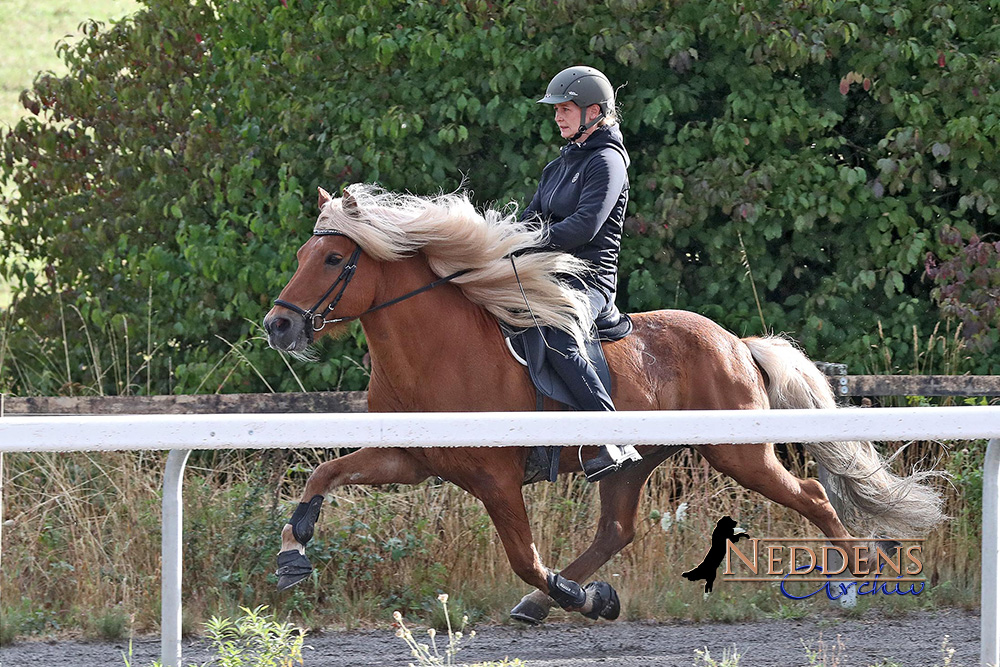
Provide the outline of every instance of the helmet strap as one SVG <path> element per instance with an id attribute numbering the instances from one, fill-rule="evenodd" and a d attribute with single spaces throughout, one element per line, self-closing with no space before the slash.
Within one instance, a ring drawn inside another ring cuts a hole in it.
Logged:
<path id="1" fill-rule="evenodd" d="M 574 142 L 578 139 L 592 127 L 605 118 L 605 114 L 603 111 L 593 120 L 588 123 L 586 120 L 586 109 L 581 107 L 580 125 L 578 130 L 569 140 L 570 142 Z"/>

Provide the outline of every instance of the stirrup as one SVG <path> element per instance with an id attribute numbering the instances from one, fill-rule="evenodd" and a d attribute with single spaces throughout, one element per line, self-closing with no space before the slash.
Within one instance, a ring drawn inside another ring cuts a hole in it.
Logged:
<path id="1" fill-rule="evenodd" d="M 594 457 L 585 461 L 582 460 L 582 446 L 579 451 L 580 460 L 585 476 L 589 482 L 596 482 L 614 473 L 631 467 L 641 461 L 641 457 L 632 445 L 621 446 L 601 446 L 599 453 Z"/>

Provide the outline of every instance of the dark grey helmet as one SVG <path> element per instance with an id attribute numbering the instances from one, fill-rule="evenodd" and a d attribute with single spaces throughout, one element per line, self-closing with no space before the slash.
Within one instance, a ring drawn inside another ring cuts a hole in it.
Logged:
<path id="1" fill-rule="evenodd" d="M 615 94 L 614 89 L 606 76 L 595 68 L 583 66 L 574 66 L 561 71 L 551 80 L 546 90 L 545 96 L 537 101 L 538 103 L 553 104 L 568 102 L 573 102 L 583 110 L 594 104 L 599 104 L 602 114 L 606 115 L 614 111 L 615 101 Z"/>

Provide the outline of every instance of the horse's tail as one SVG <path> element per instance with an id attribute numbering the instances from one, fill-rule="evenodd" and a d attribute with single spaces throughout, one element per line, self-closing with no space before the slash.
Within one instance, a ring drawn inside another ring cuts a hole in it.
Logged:
<path id="1" fill-rule="evenodd" d="M 866 537 L 909 537 L 923 534 L 946 518 L 942 510 L 943 498 L 927 481 L 943 475 L 935 471 L 917 472 L 903 478 L 891 472 L 888 463 L 868 441 L 806 443 L 807 449 L 827 472 L 820 479 L 841 519 L 850 530 Z M 805 355 L 786 339 L 778 336 L 743 338 L 764 376 L 771 408 L 783 409 L 837 407 L 833 391 L 827 379 Z"/>

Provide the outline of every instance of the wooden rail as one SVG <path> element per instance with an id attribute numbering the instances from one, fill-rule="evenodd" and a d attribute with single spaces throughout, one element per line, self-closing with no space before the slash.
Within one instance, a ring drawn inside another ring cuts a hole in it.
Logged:
<path id="1" fill-rule="evenodd" d="M 848 396 L 920 396 L 933 397 L 956 396 L 1000 396 L 1000 376 L 956 376 L 944 375 L 910 376 L 853 375 L 847 377 Z"/>
<path id="2" fill-rule="evenodd" d="M 8 415 L 171 414 L 295 413 L 358 413 L 367 411 L 366 391 L 293 393 L 138 396 L 36 397 L 5 397 L 4 412 Z M 1000 376 L 955 376 L 939 375 L 917 376 L 843 375 L 830 375 L 829 379 L 836 393 L 842 397 L 873 397 L 908 396 L 945 397 L 949 396 L 992 397 L 1000 396 Z"/>
<path id="3" fill-rule="evenodd" d="M 361 391 L 344 392 L 320 392 L 298 393 L 181 395 L 147 396 L 30 397 L 7 397 L 4 402 L 5 414 L 14 415 L 159 414 L 233 414 L 256 413 L 354 413 L 367 411 L 367 392 Z"/>

